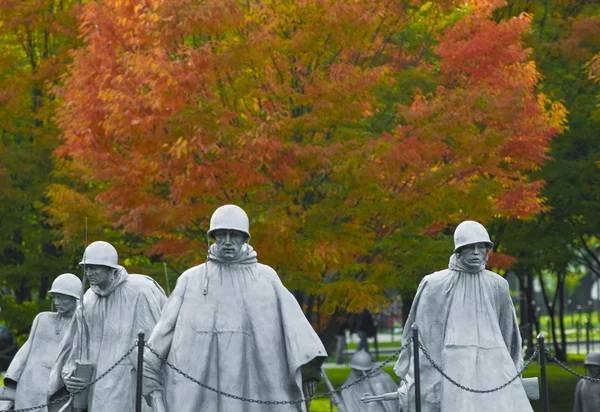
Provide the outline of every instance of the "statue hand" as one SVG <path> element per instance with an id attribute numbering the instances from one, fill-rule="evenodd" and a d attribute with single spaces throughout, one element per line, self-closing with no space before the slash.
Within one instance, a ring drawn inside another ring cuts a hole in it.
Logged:
<path id="1" fill-rule="evenodd" d="M 86 383 L 83 379 L 72 376 L 65 379 L 65 387 L 66 385 L 68 391 L 72 393 L 82 390 L 86 385 Z"/>
<path id="2" fill-rule="evenodd" d="M 7 400 L 0 400 L 0 411 L 12 410 L 13 406 L 14 406 L 13 401 Z"/>
<path id="3" fill-rule="evenodd" d="M 163 399 L 163 395 L 162 391 L 156 390 L 150 394 L 150 405 L 153 411 L 154 412 L 166 412 L 166 408 Z"/>

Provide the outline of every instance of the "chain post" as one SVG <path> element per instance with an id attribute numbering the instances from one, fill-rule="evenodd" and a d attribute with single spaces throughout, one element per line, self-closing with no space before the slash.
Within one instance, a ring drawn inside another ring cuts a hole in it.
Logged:
<path id="1" fill-rule="evenodd" d="M 541 372 L 541 381 L 542 389 L 541 394 L 542 408 L 543 412 L 549 412 L 548 389 L 547 383 L 546 362 L 546 351 L 544 341 L 544 337 L 541 332 L 538 336 L 539 353 L 539 357 Z"/>
<path id="2" fill-rule="evenodd" d="M 143 370 L 143 356 L 144 352 L 145 336 L 144 332 L 141 329 L 138 334 L 138 339 L 137 344 L 138 348 L 137 371 L 136 401 L 136 412 L 142 412 L 142 392 Z"/>
<path id="3" fill-rule="evenodd" d="M 577 354 L 580 355 L 580 324 L 579 319 L 576 323 L 576 340 Z"/>
<path id="4" fill-rule="evenodd" d="M 586 323 L 586 353 L 590 353 L 590 328 L 591 326 L 589 318 L 588 319 Z"/>
<path id="5" fill-rule="evenodd" d="M 418 327 L 416 323 L 412 324 L 413 342 L 414 368 L 415 390 L 415 407 L 416 412 L 421 412 L 421 402 L 420 395 L 421 397 L 420 386 L 420 377 L 419 354 L 419 346 Z"/>

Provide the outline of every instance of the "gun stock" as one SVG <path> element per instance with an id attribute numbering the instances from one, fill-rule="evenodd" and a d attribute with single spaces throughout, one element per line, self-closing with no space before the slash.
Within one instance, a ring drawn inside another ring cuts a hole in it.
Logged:
<path id="1" fill-rule="evenodd" d="M 338 412 L 346 412 L 345 406 L 344 405 L 341 399 L 338 395 L 337 393 L 332 393 L 331 398 L 332 403 L 336 405 Z M 330 391 L 334 391 L 335 389 L 332 383 L 329 379 L 324 369 L 321 365 L 321 369 L 322 375 L 324 379 L 329 390 Z"/>

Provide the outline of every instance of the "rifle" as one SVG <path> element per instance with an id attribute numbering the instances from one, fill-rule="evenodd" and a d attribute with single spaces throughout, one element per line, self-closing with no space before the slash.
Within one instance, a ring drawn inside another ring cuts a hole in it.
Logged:
<path id="1" fill-rule="evenodd" d="M 167 295 L 170 295 L 170 290 L 169 279 L 168 275 L 167 266 L 166 262 L 163 261 L 164 270 L 166 279 L 167 293 Z"/>
<path id="2" fill-rule="evenodd" d="M 539 399 L 539 385 L 537 376 L 532 378 L 523 378 L 522 383 L 526 393 L 527 397 L 531 400 L 535 400 Z M 399 395 L 398 392 L 393 392 L 380 395 L 369 396 L 371 395 L 367 394 L 360 399 L 365 403 L 395 400 L 399 399 Z"/>
<path id="3" fill-rule="evenodd" d="M 335 390 L 335 389 L 332 383 L 329 379 L 322 365 L 321 368 L 322 375 L 326 383 L 329 390 L 330 391 L 332 391 L 331 398 L 332 403 L 337 406 L 338 412 L 346 412 L 345 407 L 341 399 L 336 392 L 333 392 Z"/>
<path id="4" fill-rule="evenodd" d="M 377 402 L 380 401 L 390 401 L 397 400 L 399 399 L 399 395 L 397 391 L 395 392 L 387 393 L 380 395 L 376 395 L 370 396 L 367 392 L 364 397 L 360 398 L 363 403 Z"/>
<path id="5" fill-rule="evenodd" d="M 87 235 L 88 237 L 88 231 L 87 216 L 85 222 L 85 242 L 86 250 L 84 250 L 83 260 L 84 268 L 82 279 L 82 287 L 80 299 L 81 310 L 80 339 L 79 358 L 76 362 L 76 368 L 74 372 L 74 376 L 82 379 L 86 382 L 91 382 L 95 366 L 88 361 L 88 356 L 84 356 L 84 336 L 86 330 L 84 308 L 84 296 L 87 279 L 86 252 L 88 244 Z M 73 406 L 76 412 L 84 412 L 88 406 L 88 390 L 87 388 L 74 395 L 73 400 Z M 85 342 L 86 346 L 89 342 Z"/>
<path id="6" fill-rule="evenodd" d="M 166 410 L 163 399 L 163 395 L 162 391 L 153 391 L 150 395 L 150 406 L 153 412 L 166 412 Z"/>

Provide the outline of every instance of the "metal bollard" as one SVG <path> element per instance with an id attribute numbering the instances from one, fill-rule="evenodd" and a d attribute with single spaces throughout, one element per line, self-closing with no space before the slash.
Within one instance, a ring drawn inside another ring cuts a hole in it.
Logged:
<path id="1" fill-rule="evenodd" d="M 413 340 L 414 369 L 415 389 L 415 408 L 416 412 L 421 412 L 420 384 L 420 378 L 419 355 L 419 346 L 418 327 L 416 323 L 412 324 Z"/>
<path id="2" fill-rule="evenodd" d="M 546 354 L 545 350 L 544 337 L 541 332 L 538 336 L 539 353 L 539 357 L 541 372 L 541 382 L 542 388 L 541 392 L 542 410 L 544 412 L 549 412 L 548 388 L 547 384 L 546 361 Z"/>
<path id="3" fill-rule="evenodd" d="M 143 362 L 144 348 L 145 342 L 144 340 L 145 336 L 144 332 L 140 330 L 138 334 L 138 351 L 137 374 L 136 399 L 136 412 L 142 412 L 142 391 L 143 369 Z"/>
<path id="4" fill-rule="evenodd" d="M 590 353 L 590 329 L 591 325 L 589 319 L 588 319 L 586 323 L 586 353 Z"/>
<path id="5" fill-rule="evenodd" d="M 577 353 L 579 356 L 580 352 L 580 323 L 578 322 L 576 322 L 576 341 Z"/>

